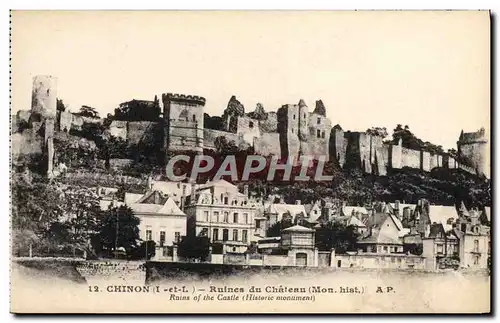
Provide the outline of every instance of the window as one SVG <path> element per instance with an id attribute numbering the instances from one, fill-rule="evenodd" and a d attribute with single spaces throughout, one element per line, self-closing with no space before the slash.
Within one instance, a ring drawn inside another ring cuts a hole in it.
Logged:
<path id="1" fill-rule="evenodd" d="M 479 242 L 478 240 L 474 240 L 474 252 L 479 252 Z"/>
<path id="2" fill-rule="evenodd" d="M 294 133 L 294 129 L 292 128 L 291 127 L 291 132 Z"/>
<path id="3" fill-rule="evenodd" d="M 239 230 L 235 229 L 233 231 L 233 241 L 238 241 L 238 231 Z"/>
<path id="4" fill-rule="evenodd" d="M 438 254 L 442 254 L 443 252 L 443 245 L 441 244 L 437 244 L 437 252 Z"/>
<path id="5" fill-rule="evenodd" d="M 245 213 L 243 214 L 245 223 L 247 223 L 248 225 L 249 221 L 248 213 Z"/>
<path id="6" fill-rule="evenodd" d="M 234 223 L 238 223 L 238 213 L 234 213 L 233 217 L 233 221 Z"/>
<path id="7" fill-rule="evenodd" d="M 388 247 L 386 246 L 384 246 L 383 249 L 384 252 L 387 252 L 388 251 Z"/>
<path id="8" fill-rule="evenodd" d="M 474 265 L 479 265 L 479 257 L 480 256 L 476 255 L 474 257 Z"/>
<path id="9" fill-rule="evenodd" d="M 317 123 L 318 125 L 321 124 L 321 119 L 319 116 L 317 119 Z"/>
<path id="10" fill-rule="evenodd" d="M 306 117 L 306 113 L 304 113 L 304 120 Z"/>
<path id="11" fill-rule="evenodd" d="M 250 121 L 249 124 L 249 128 L 253 128 L 254 125 L 252 121 Z"/>
<path id="12" fill-rule="evenodd" d="M 160 246 L 163 247 L 165 242 L 165 231 L 160 231 Z"/>
<path id="13" fill-rule="evenodd" d="M 248 238 L 248 232 L 247 230 L 243 230 L 242 233 L 242 240 L 245 244 L 247 242 Z"/>
<path id="14" fill-rule="evenodd" d="M 315 210 L 313 211 L 315 215 L 317 214 L 317 210 Z"/>
<path id="15" fill-rule="evenodd" d="M 193 113 L 192 117 L 192 121 L 195 122 L 196 122 L 196 117 Z"/>
<path id="16" fill-rule="evenodd" d="M 228 221 L 228 212 L 224 212 L 224 222 L 227 223 L 228 223 L 229 219 Z"/>
<path id="17" fill-rule="evenodd" d="M 180 238 L 181 238 L 180 232 L 175 232 L 174 234 L 174 238 L 175 242 L 180 242 Z"/>
<path id="18" fill-rule="evenodd" d="M 320 138 L 321 136 L 321 132 L 318 128 L 317 130 L 317 138 Z"/>
<path id="19" fill-rule="evenodd" d="M 147 231 L 146 229 L 146 241 L 148 241 L 152 240 L 152 230 L 148 229 Z"/>
<path id="20" fill-rule="evenodd" d="M 325 131 L 322 131 L 321 137 L 324 138 L 325 138 Z"/>
<path id="21" fill-rule="evenodd" d="M 219 212 L 218 211 L 214 211 L 214 222 L 220 222 L 219 216 Z"/>
<path id="22" fill-rule="evenodd" d="M 294 113 L 293 118 L 294 121 L 296 119 L 296 115 Z"/>
<path id="23" fill-rule="evenodd" d="M 229 240 L 228 233 L 228 229 L 223 229 L 223 241 L 227 241 Z"/>
<path id="24" fill-rule="evenodd" d="M 224 204 L 226 204 L 227 206 L 228 202 L 228 197 L 224 197 Z"/>
<path id="25" fill-rule="evenodd" d="M 218 235 L 218 230 L 216 227 L 214 230 L 213 228 L 213 232 L 212 236 L 213 235 L 212 239 L 213 241 L 217 241 L 219 240 Z"/>
<path id="26" fill-rule="evenodd" d="M 208 211 L 204 211 L 204 215 L 203 220 L 206 222 L 210 221 L 209 220 L 209 213 Z"/>

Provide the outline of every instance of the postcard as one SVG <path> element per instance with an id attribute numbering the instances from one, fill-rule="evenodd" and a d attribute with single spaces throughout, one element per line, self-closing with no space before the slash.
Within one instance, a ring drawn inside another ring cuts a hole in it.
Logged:
<path id="1" fill-rule="evenodd" d="M 491 184 L 490 86 L 491 20 L 490 11 L 11 11 L 11 208 L 10 219 L 11 313 L 209 314 L 342 313 L 464 313 L 487 314 L 491 312 Z"/>

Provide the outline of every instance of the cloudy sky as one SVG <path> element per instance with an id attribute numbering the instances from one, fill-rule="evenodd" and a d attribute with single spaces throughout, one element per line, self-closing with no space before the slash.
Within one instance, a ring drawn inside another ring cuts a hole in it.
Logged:
<path id="1" fill-rule="evenodd" d="M 207 99 L 206 112 L 212 115 L 222 113 L 231 95 L 236 95 L 248 111 L 253 110 L 258 101 L 268 110 L 275 110 L 285 103 L 297 103 L 302 97 L 312 111 L 316 100 L 322 99 L 333 124 L 339 124 L 346 130 L 365 130 L 372 126 L 387 127 L 390 131 L 399 123 L 408 126 L 419 137 L 448 148 L 455 147 L 460 130 L 474 131 L 489 124 L 490 86 L 489 16 L 486 12 L 173 12 L 12 12 L 12 113 L 30 108 L 32 77 L 39 74 L 48 74 L 58 77 L 58 96 L 75 112 L 82 104 L 94 107 L 104 116 L 122 102 L 132 99 L 151 99 L 157 94 L 170 92 L 201 95 Z"/>

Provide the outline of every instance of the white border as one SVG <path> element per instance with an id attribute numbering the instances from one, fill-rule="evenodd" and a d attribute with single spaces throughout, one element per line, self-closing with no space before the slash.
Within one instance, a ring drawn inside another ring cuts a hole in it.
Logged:
<path id="1" fill-rule="evenodd" d="M 214 0 L 209 2 L 188 0 L 180 1 L 154 1 L 146 0 L 136 1 L 124 0 L 114 3 L 102 0 L 52 1 L 21 0 L 17 1 L 5 0 L 0 5 L 4 10 L 0 11 L 1 28 L 4 50 L 0 51 L 0 61 L 5 63 L 9 60 L 7 45 L 9 17 L 8 9 L 51 9 L 96 10 L 100 9 L 141 10 L 159 9 L 188 10 L 200 9 L 207 10 L 214 10 L 218 9 L 227 10 L 233 9 L 238 10 L 278 9 L 291 10 L 385 10 L 427 10 L 431 9 L 444 10 L 465 10 L 490 9 L 496 16 L 494 30 L 498 30 L 498 21 L 500 14 L 500 1 L 494 0 L 458 1 L 447 1 L 426 0 L 414 1 L 363 1 L 359 0 L 345 1 L 321 1 L 317 0 L 299 1 L 287 1 L 259 0 L 228 1 Z M 9 234 L 9 161 L 7 153 L 9 146 L 9 129 L 6 124 L 9 120 L 9 110 L 6 105 L 9 100 L 7 63 L 0 65 L 3 76 L 0 80 L 2 84 L 1 89 L 2 101 L 5 106 L 5 112 L 1 114 L 3 127 L 0 127 L 1 149 L 3 158 L 0 158 L 1 170 L 0 175 L 1 193 L 0 197 L 3 210 L 3 225 L 0 226 L 2 241 L 0 248 L 2 263 L 0 281 L 2 322 L 14 321 L 15 317 L 9 313 L 9 266 L 8 262 L 9 246 L 8 240 Z M 184 321 L 194 320 L 202 317 L 164 317 L 170 321 L 180 320 Z M 93 321 L 100 322 L 106 319 L 116 321 L 124 317 L 91 317 Z M 204 319 L 211 320 L 237 320 L 237 317 L 216 317 Z M 278 317 L 264 318 L 260 317 L 251 320 L 267 321 L 280 319 Z M 333 319 L 337 321 L 344 321 L 348 318 L 330 317 L 324 319 Z M 494 232 L 498 231 L 498 219 L 495 213 L 495 225 Z M 38 320 L 47 320 L 58 319 L 54 317 L 39 317 Z M 499 93 L 499 86 L 497 81 L 492 91 Z M 495 179 L 495 202 L 498 196 L 496 178 Z M 439 319 L 428 317 L 418 318 L 426 321 Z M 495 238 L 495 245 L 493 251 L 497 250 L 499 240 Z M 283 319 L 306 319 L 303 317 L 287 317 Z M 73 317 L 74 320 L 81 321 L 85 317 Z M 493 306 L 498 310 L 497 297 Z M 498 151 L 498 144 L 494 141 L 494 149 Z M 348 320 L 361 320 L 362 317 L 352 318 Z M 499 34 L 495 31 L 495 42 Z M 499 121 L 495 113 L 495 124 Z M 498 58 L 498 51 L 493 59 Z M 497 74 L 497 67 L 492 73 Z M 25 321 L 36 319 L 31 317 Z M 66 316 L 59 319 L 67 320 Z M 497 160 L 494 166 L 499 166 Z M 496 290 L 493 285 L 492 291 Z M 387 319 L 383 317 L 377 319 Z"/>

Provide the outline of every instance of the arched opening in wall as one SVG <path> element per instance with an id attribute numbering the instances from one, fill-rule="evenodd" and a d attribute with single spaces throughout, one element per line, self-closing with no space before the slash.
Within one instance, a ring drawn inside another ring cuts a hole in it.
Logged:
<path id="1" fill-rule="evenodd" d="M 188 114 L 187 110 L 183 110 L 179 115 L 179 120 L 184 120 L 189 121 L 188 118 Z"/>
<path id="2" fill-rule="evenodd" d="M 307 266 L 307 254 L 305 253 L 297 253 L 296 256 L 296 266 Z"/>

